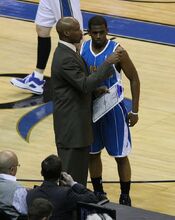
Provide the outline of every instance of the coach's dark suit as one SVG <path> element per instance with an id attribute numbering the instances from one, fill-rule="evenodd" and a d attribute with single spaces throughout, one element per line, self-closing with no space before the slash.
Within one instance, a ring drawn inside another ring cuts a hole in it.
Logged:
<path id="1" fill-rule="evenodd" d="M 97 86 L 100 82 L 110 76 L 110 72 L 111 65 L 106 63 L 102 65 L 96 73 L 90 75 L 86 65 L 80 56 L 74 51 L 67 46 L 63 44 L 59 43 L 54 54 L 52 65 L 51 76 L 53 92 L 53 98 L 54 110 L 53 114 L 54 124 L 54 128 L 56 140 L 56 144 L 58 149 L 59 154 L 62 160 L 64 170 L 71 174 L 74 179 L 75 180 L 84 184 L 85 184 L 86 180 L 81 177 L 83 172 L 87 173 L 88 151 L 84 154 L 83 153 L 79 156 L 75 158 L 68 156 L 68 158 L 64 158 L 70 153 L 62 153 L 60 149 L 75 149 L 83 150 L 83 148 L 88 147 L 93 141 L 92 126 L 92 105 L 91 100 L 92 92 Z M 64 163 L 71 161 L 72 165 L 68 168 Z M 72 170 L 76 165 L 78 169 L 76 167 L 77 176 Z"/>
<path id="2" fill-rule="evenodd" d="M 98 198 L 96 197 L 94 193 L 86 189 L 83 185 L 77 184 L 71 187 L 59 186 L 54 182 L 48 181 L 44 181 L 42 185 L 28 191 L 27 197 L 26 199 L 28 207 L 30 207 L 34 199 L 39 198 L 44 198 L 48 200 L 53 204 L 54 208 L 53 215 L 50 219 L 51 220 L 72 220 L 73 218 L 73 211 L 76 210 L 76 206 L 78 201 L 86 202 L 91 203 L 96 203 L 98 202 Z"/>

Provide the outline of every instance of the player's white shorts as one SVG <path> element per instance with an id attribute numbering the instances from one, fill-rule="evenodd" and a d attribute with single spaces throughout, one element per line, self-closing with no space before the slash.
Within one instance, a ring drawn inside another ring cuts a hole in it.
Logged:
<path id="1" fill-rule="evenodd" d="M 61 17 L 66 16 L 71 16 L 75 18 L 79 21 L 81 29 L 83 30 L 83 25 L 82 14 L 80 8 L 80 0 L 40 0 L 36 16 L 35 21 L 36 24 L 44 27 L 53 27 L 54 25 Z"/>

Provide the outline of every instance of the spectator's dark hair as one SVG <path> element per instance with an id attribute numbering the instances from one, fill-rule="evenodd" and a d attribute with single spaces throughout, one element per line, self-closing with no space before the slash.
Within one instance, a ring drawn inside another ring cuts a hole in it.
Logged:
<path id="1" fill-rule="evenodd" d="M 59 157 L 55 155 L 51 155 L 49 156 L 45 159 L 42 161 L 41 166 L 41 173 L 44 178 L 44 180 L 48 180 L 57 181 L 60 177 L 60 176 L 62 169 L 61 161 Z"/>
<path id="2" fill-rule="evenodd" d="M 29 205 L 28 212 L 28 219 L 31 220 L 42 220 L 45 216 L 48 220 L 51 215 L 53 210 L 53 206 L 51 202 L 50 203 L 47 199 L 41 198 L 36 198 L 32 203 L 30 207 Z"/>
<path id="3" fill-rule="evenodd" d="M 90 30 L 92 26 L 97 25 L 105 25 L 106 29 L 107 27 L 107 23 L 104 17 L 97 15 L 95 16 L 94 16 L 91 18 L 90 19 L 88 22 L 88 29 Z"/>

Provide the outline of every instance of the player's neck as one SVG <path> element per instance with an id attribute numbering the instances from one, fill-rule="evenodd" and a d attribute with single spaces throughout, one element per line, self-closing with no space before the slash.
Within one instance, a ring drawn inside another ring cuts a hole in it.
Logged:
<path id="1" fill-rule="evenodd" d="M 99 46 L 95 45 L 92 43 L 92 49 L 95 54 L 97 54 L 101 52 L 101 50 L 102 52 L 104 48 L 105 48 L 108 41 L 108 39 L 103 45 Z"/>

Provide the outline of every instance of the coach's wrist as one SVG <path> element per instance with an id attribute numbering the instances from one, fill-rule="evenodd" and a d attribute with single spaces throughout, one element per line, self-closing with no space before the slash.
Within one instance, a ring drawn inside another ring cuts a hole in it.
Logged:
<path id="1" fill-rule="evenodd" d="M 78 183 L 75 181 L 74 181 L 69 185 L 72 187 L 76 184 Z"/>

